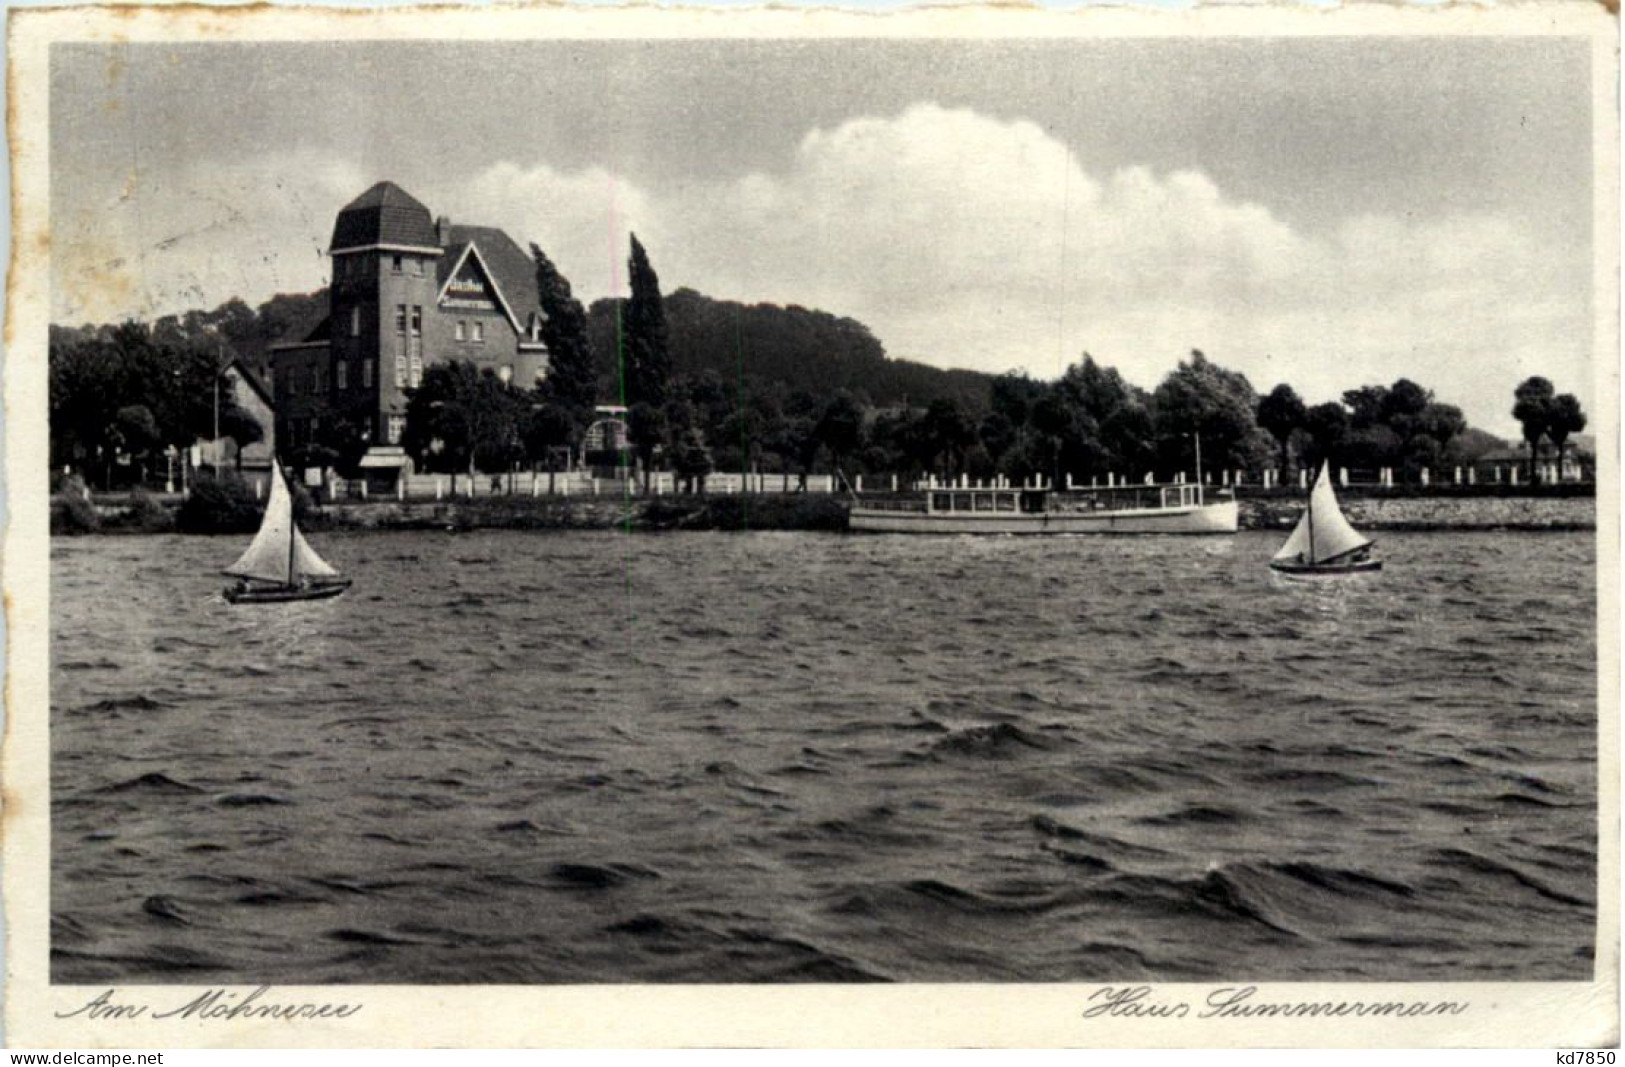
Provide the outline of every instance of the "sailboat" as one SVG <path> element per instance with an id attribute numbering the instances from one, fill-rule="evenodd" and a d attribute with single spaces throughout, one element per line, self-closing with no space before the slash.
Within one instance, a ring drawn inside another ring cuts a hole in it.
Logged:
<path id="1" fill-rule="evenodd" d="M 329 598 L 341 595 L 351 584 L 351 580 L 343 577 L 311 548 L 294 521 L 292 501 L 281 467 L 273 457 L 270 495 L 260 528 L 247 550 L 223 573 L 239 578 L 238 582 L 223 591 L 229 603 L 275 603 Z"/>
<path id="2" fill-rule="evenodd" d="M 1379 571 L 1382 566 L 1382 560 L 1370 557 L 1370 549 L 1374 542 L 1362 535 L 1351 526 L 1340 510 L 1332 485 L 1328 462 L 1324 462 L 1310 494 L 1306 510 L 1288 539 L 1268 564 L 1273 570 L 1289 575 L 1311 577 L 1326 577 Z"/>

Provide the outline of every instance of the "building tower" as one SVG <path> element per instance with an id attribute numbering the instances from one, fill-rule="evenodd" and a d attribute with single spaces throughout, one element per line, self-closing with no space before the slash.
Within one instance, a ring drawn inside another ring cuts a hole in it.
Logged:
<path id="1" fill-rule="evenodd" d="M 425 361 L 425 322 L 436 306 L 437 262 L 443 252 L 429 210 L 397 185 L 386 181 L 373 186 L 341 210 L 336 219 L 329 253 L 332 260 L 329 336 L 332 371 L 332 408 L 365 421 L 375 444 L 398 445 L 405 417 L 406 391 L 420 383 Z"/>

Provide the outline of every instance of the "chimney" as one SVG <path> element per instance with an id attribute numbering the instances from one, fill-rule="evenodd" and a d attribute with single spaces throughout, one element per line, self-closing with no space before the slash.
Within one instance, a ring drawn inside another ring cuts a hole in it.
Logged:
<path id="1" fill-rule="evenodd" d="M 443 215 L 438 217 L 435 223 L 438 242 L 443 247 L 450 245 L 450 239 L 451 223 L 449 217 Z"/>

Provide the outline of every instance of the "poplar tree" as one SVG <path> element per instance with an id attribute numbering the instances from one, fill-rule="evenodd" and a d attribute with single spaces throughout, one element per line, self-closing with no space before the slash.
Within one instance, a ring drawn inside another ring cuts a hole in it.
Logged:
<path id="1" fill-rule="evenodd" d="M 665 406 L 670 394 L 671 369 L 666 318 L 657 276 L 642 245 L 633 233 L 630 240 L 631 252 L 629 263 L 630 297 L 624 307 L 620 333 L 620 372 L 629 408 L 629 432 L 644 470 L 644 492 L 648 492 L 654 450 L 666 439 L 668 422 Z"/>
<path id="2" fill-rule="evenodd" d="M 596 369 L 587 330 L 587 317 L 583 304 L 573 296 L 571 284 L 559 271 L 539 246 L 532 244 L 540 306 L 544 317 L 541 327 L 541 338 L 548 348 L 547 398 L 583 428 L 590 421 L 598 399 Z"/>
<path id="3" fill-rule="evenodd" d="M 630 238 L 631 253 L 629 264 L 630 297 L 625 306 L 622 327 L 622 353 L 628 404 L 664 407 L 670 392 L 671 364 L 669 351 L 668 328 L 657 276 L 642 245 L 634 233 Z"/>

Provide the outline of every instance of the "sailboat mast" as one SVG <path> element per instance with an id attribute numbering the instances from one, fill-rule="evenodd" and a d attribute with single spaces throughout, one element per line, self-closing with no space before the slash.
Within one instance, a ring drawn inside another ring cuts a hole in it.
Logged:
<path id="1" fill-rule="evenodd" d="M 1307 502 L 1308 531 L 1309 543 L 1309 562 L 1312 564 L 1316 562 L 1316 556 L 1314 546 L 1314 527 L 1313 510 L 1314 488 L 1312 485 Z"/>
<path id="2" fill-rule="evenodd" d="M 289 489 L 288 540 L 288 571 L 287 584 L 291 586 L 296 584 L 295 565 L 295 528 L 292 507 L 292 498 L 291 489 Z M 277 476 L 283 479 L 284 488 L 288 489 L 284 471 L 283 473 L 278 465 Z"/>

